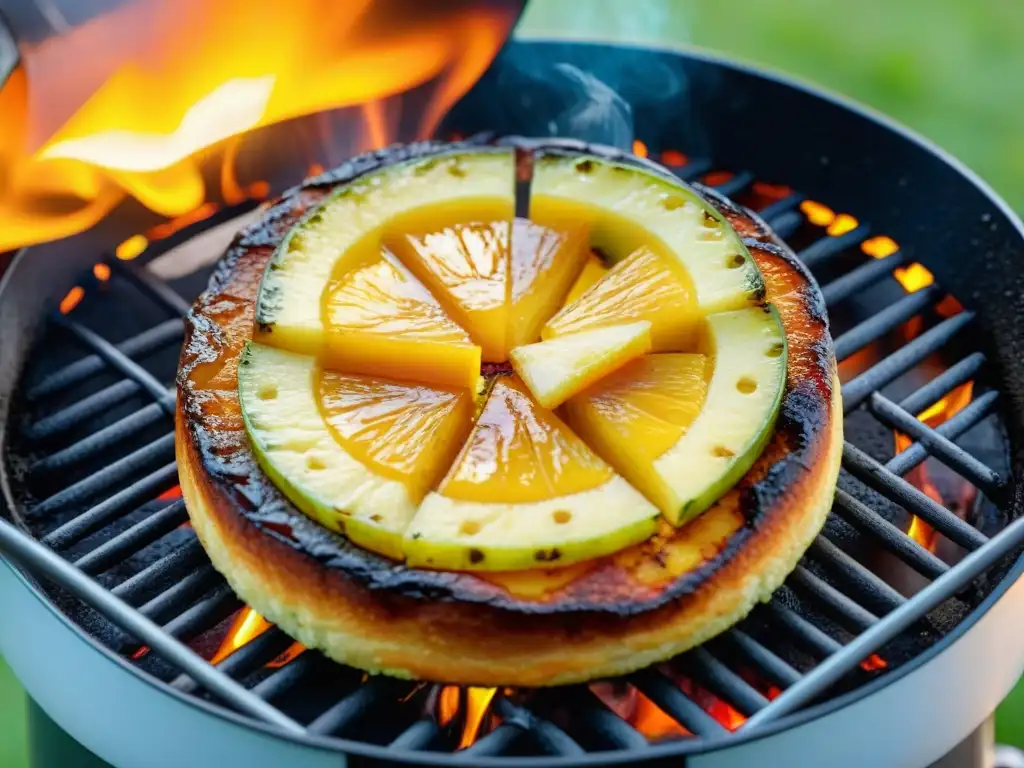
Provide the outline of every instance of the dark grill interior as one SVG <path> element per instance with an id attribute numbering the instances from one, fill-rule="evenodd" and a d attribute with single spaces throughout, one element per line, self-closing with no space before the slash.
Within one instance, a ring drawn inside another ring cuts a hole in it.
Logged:
<path id="1" fill-rule="evenodd" d="M 873 259 L 861 246 L 872 233 L 865 210 L 849 231 L 832 234 L 808 221 L 800 192 L 758 184 L 750 172 L 717 173 L 711 156 L 685 160 L 673 145 L 649 141 L 650 157 L 663 157 L 683 180 L 702 180 L 756 209 L 813 269 L 827 298 L 842 373 L 847 436 L 840 489 L 829 526 L 779 593 L 735 629 L 668 664 L 607 683 L 548 691 L 499 691 L 484 722 L 483 735 L 459 755 L 577 755 L 600 750 L 632 750 L 649 742 L 637 728 L 636 708 L 654 703 L 677 727 L 666 729 L 686 752 L 712 747 L 760 729 L 812 703 L 827 706 L 868 692 L 945 638 L 998 585 L 1024 538 L 1024 527 L 1011 521 L 1012 472 L 997 376 L 976 340 L 975 314 L 954 307 L 935 283 L 908 294 L 891 275 L 914 261 L 912 247 Z M 23 548 L 21 554 L 59 584 L 44 587 L 54 601 L 109 650 L 185 695 L 216 701 L 296 735 L 339 737 L 338 748 L 397 760 L 442 760 L 458 746 L 465 712 L 442 725 L 437 715 L 443 687 L 369 678 L 308 651 L 287 664 L 274 663 L 293 641 L 272 628 L 211 668 L 184 650 L 183 642 L 206 659 L 215 654 L 241 604 L 206 559 L 175 490 L 172 385 L 182 331 L 181 316 L 206 283 L 207 269 L 166 284 L 147 271 L 145 263 L 223 218 L 202 223 L 152 246 L 134 263 L 105 258 L 111 277 L 83 276 L 84 298 L 67 316 L 55 311 L 29 357 L 6 458 L 17 499 L 16 512 L 31 533 L 79 569 L 65 568 Z M 932 456 L 979 491 L 960 517 L 902 477 Z M 935 429 L 914 416 L 969 380 L 975 382 L 971 403 Z M 934 552 L 906 534 L 912 515 L 924 521 L 941 536 Z M 893 429 L 908 435 L 910 446 L 894 452 Z M 79 574 L 93 575 L 106 590 L 91 590 Z"/>

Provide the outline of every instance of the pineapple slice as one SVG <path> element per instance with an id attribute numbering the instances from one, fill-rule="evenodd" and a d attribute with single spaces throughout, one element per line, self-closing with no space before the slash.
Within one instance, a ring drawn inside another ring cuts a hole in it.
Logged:
<path id="1" fill-rule="evenodd" d="M 648 355 L 632 361 L 566 403 L 563 410 L 568 423 L 592 448 L 666 514 L 674 508 L 675 498 L 670 488 L 654 469 L 654 462 L 679 440 L 699 414 L 706 398 L 707 376 L 713 363 L 703 354 L 672 353 Z"/>
<path id="2" fill-rule="evenodd" d="M 774 308 L 754 307 L 708 316 L 707 350 L 713 357 L 713 371 L 708 379 L 703 355 L 653 355 L 634 361 L 565 404 L 567 421 L 597 452 L 659 507 L 668 521 L 677 526 L 688 522 L 719 498 L 747 472 L 771 435 L 784 390 L 786 367 L 786 338 Z"/>
<path id="3" fill-rule="evenodd" d="M 666 258 L 702 315 L 741 308 L 762 300 L 765 286 L 757 267 L 743 243 L 721 214 L 683 183 L 632 165 L 616 163 L 596 156 L 582 157 L 550 152 L 535 158 L 530 203 L 531 216 L 551 226 L 558 221 L 589 222 L 591 229 L 591 245 L 616 262 L 644 245 Z"/>
<path id="4" fill-rule="evenodd" d="M 512 347 L 535 340 L 545 320 L 557 309 L 581 269 L 587 254 L 587 231 L 585 226 L 566 224 L 559 232 L 519 218 L 512 222 L 501 220 L 502 211 L 494 206 L 483 204 L 453 212 L 448 222 L 444 213 L 424 208 L 413 215 L 399 218 L 391 226 L 399 234 L 388 238 L 387 243 L 420 280 L 438 296 L 452 317 L 469 331 L 474 341 L 482 347 L 482 359 L 488 362 L 505 362 Z"/>
<path id="5" fill-rule="evenodd" d="M 249 342 L 238 365 L 239 397 L 246 425 L 258 462 L 271 480 L 300 510 L 327 528 L 342 533 L 358 545 L 397 560 L 402 558 L 402 536 L 424 493 L 444 471 L 471 424 L 473 409 L 472 394 L 463 390 L 449 390 L 322 372 L 313 357 L 296 354 Z"/>
<path id="6" fill-rule="evenodd" d="M 339 189 L 290 232 L 269 262 L 256 302 L 255 337 L 261 343 L 309 355 L 322 356 L 338 346 L 329 344 L 325 294 L 336 279 L 366 265 L 368 258 L 379 254 L 379 242 L 384 229 L 396 218 L 414 216 L 417 209 L 427 207 L 433 215 L 452 216 L 451 212 L 478 205 L 501 213 L 500 218 L 511 219 L 514 210 L 513 187 L 514 160 L 511 151 L 479 148 L 397 164 L 359 178 Z"/>
<path id="7" fill-rule="evenodd" d="M 456 570 L 519 570 L 539 566 L 565 565 L 607 554 L 644 539 L 654 532 L 658 510 L 597 456 L 552 413 L 536 405 L 516 376 L 497 379 L 468 440 L 437 491 L 428 494 L 407 530 L 404 547 L 409 566 Z"/>
<path id="8" fill-rule="evenodd" d="M 642 246 L 617 264 L 574 303 L 567 306 L 547 322 L 540 335 L 546 340 L 573 333 L 635 321 L 648 321 L 651 325 L 652 348 L 656 352 L 692 350 L 697 342 L 702 320 L 701 315 L 685 285 L 670 267 L 665 258 L 646 246 Z"/>
<path id="9" fill-rule="evenodd" d="M 511 354 L 512 365 L 537 401 L 546 408 L 555 408 L 577 393 L 631 360 L 647 353 L 651 350 L 650 323 L 645 320 L 635 323 L 607 327 L 564 336 L 515 348 Z"/>
<path id="10" fill-rule="evenodd" d="M 479 377 L 481 350 L 471 342 L 469 334 L 448 317 L 436 299 L 388 251 L 380 252 L 375 242 L 367 246 L 377 253 L 365 264 L 330 281 L 324 297 L 326 348 L 322 356 L 325 365 L 349 372 L 413 380 L 445 386 L 475 388 Z"/>
<path id="11" fill-rule="evenodd" d="M 596 253 L 591 252 L 581 273 L 572 286 L 563 303 L 563 307 L 573 303 L 578 299 L 592 286 L 597 283 L 610 269 Z"/>

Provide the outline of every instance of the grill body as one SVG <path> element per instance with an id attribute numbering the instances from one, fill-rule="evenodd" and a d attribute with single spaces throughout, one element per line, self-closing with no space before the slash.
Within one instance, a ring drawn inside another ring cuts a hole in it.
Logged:
<path id="1" fill-rule="evenodd" d="M 550 71 L 566 62 L 613 87 L 631 106 L 631 129 L 652 150 L 675 148 L 691 158 L 678 174 L 691 179 L 715 166 L 736 172 L 718 187 L 725 194 L 741 194 L 754 178 L 799 189 L 761 212 L 783 237 L 797 230 L 801 195 L 856 214 L 862 223 L 854 231 L 804 246 L 800 254 L 818 275 L 830 304 L 858 303 L 858 292 L 869 293 L 884 309 L 849 321 L 836 342 L 841 354 L 851 354 L 942 297 L 936 290 L 907 296 L 887 278 L 892 267 L 918 260 L 957 295 L 967 311 L 935 322 L 925 334 L 854 378 L 844 387 L 844 406 L 852 419 L 861 405 L 886 412 L 877 390 L 921 357 L 950 343 L 999 396 L 998 409 L 1016 447 L 1024 420 L 1024 329 L 1020 328 L 1024 239 L 1021 224 L 991 191 L 951 158 L 878 116 L 807 88 L 709 57 L 687 53 L 575 43 L 520 41 L 512 43 L 448 118 L 441 132 L 541 134 L 573 109 L 572 96 L 551 88 Z M 899 666 L 880 676 L 861 675 L 816 705 L 780 712 L 755 700 L 750 723 L 733 735 L 710 727 L 699 738 L 647 746 L 636 732 L 598 718 L 586 725 L 607 738 L 603 750 L 587 751 L 546 717 L 528 708 L 505 709 L 503 724 L 461 759 L 475 765 L 551 764 L 736 765 L 773 760 L 790 764 L 926 764 L 948 751 L 987 716 L 1024 669 L 1023 559 L 1017 559 L 1023 530 L 1018 523 L 987 544 L 985 536 L 941 517 L 949 532 L 979 555 L 948 572 L 892 535 L 888 543 L 944 584 L 932 604 L 946 606 L 954 592 L 962 597 L 942 634 L 917 643 L 908 620 L 867 652 L 887 641 Z M 388 747 L 366 742 L 351 724 L 391 715 L 374 708 L 374 694 L 346 696 L 315 721 L 322 726 L 304 728 L 207 683 L 245 715 L 193 694 L 189 681 L 142 674 L 100 639 L 90 612 L 73 613 L 35 578 L 48 577 L 80 597 L 86 597 L 58 566 L 5 537 L 0 548 L 26 563 L 33 575 L 7 564 L 0 565 L 0 600 L 19 620 L 0 625 L 0 649 L 46 712 L 87 747 L 117 766 L 448 764 L 451 754 L 423 749 L 430 725 L 413 722 Z M 0 325 L 6 332 L 0 355 L 0 432 L 6 452 L 22 438 L 12 433 L 24 395 L 21 376 L 34 350 L 45 351 L 51 320 L 39 307 L 52 306 L 98 256 L 73 238 L 19 255 L 0 283 Z M 868 573 L 863 584 L 844 584 L 857 599 L 833 600 L 832 607 L 859 626 L 856 643 L 914 603 L 889 592 Z M 202 279 L 175 282 L 178 295 L 137 267 L 126 266 L 118 273 L 142 291 L 152 309 L 151 333 L 172 323 Z M 989 536 L 1020 516 L 1020 454 L 997 449 L 1002 461 L 992 482 Z M 82 331 L 72 316 L 61 332 L 75 337 L 105 365 L 144 389 L 148 380 L 124 361 L 132 359 Z M 843 253 L 871 234 L 873 227 L 904 245 L 880 268 L 870 262 L 843 265 Z M 5 459 L 1 478 L 10 516 L 32 529 L 30 516 L 21 517 L 25 466 Z M 644 689 L 676 717 L 705 721 L 655 683 Z M 849 578 L 861 574 L 826 542 L 813 552 Z M 833 653 L 788 688 L 795 689 L 830 665 L 843 674 L 842 650 L 819 639 Z M 215 589 L 188 610 L 231 606 L 231 596 Z M 855 451 L 844 462 L 850 472 L 870 475 L 874 465 Z M 166 628 L 192 620 L 187 612 L 165 615 L 152 608 Z M 151 393 L 158 422 L 167 399 L 158 381 Z M 95 231 L 93 241 L 117 242 L 125 233 Z M 725 693 L 747 690 L 726 676 Z M 811 570 L 805 578 L 812 587 L 822 582 Z M 722 670 L 704 659 L 704 674 Z M 882 496 L 901 490 L 890 483 Z"/>

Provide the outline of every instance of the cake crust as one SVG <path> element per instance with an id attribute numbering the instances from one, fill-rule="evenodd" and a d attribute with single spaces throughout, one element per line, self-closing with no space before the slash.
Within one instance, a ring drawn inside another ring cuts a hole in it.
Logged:
<path id="1" fill-rule="evenodd" d="M 299 219 L 337 186 L 386 164 L 474 145 L 468 141 L 457 145 L 415 144 L 361 156 L 290 191 L 236 237 L 189 316 L 178 378 L 177 451 L 182 490 L 192 523 L 212 561 L 243 600 L 302 643 L 356 668 L 403 677 L 462 684 L 543 686 L 569 683 L 632 671 L 681 653 L 731 626 L 779 587 L 822 527 L 831 506 L 842 446 L 842 415 L 833 353 L 821 294 L 806 271 L 759 218 L 709 190 L 697 188 L 738 231 L 764 275 L 768 300 L 778 307 L 790 346 L 787 386 L 773 437 L 765 451 L 741 482 L 695 522 L 676 530 L 665 524 L 651 540 L 611 556 L 562 569 L 521 574 L 472 574 L 412 569 L 359 548 L 306 518 L 288 502 L 259 469 L 248 443 L 238 404 L 235 366 L 245 340 L 251 337 L 253 306 L 263 270 L 275 246 Z M 583 144 L 560 143 L 558 151 L 595 151 Z"/>

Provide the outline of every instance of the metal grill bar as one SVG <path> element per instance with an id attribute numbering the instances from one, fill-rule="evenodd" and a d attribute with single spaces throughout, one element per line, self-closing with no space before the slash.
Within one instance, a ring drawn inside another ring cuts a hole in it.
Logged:
<path id="1" fill-rule="evenodd" d="M 984 535 L 915 487 L 903 481 L 884 466 L 856 447 L 846 442 L 843 453 L 843 466 L 855 476 L 923 520 L 952 541 L 968 549 L 976 549 L 988 541 Z"/>
<path id="2" fill-rule="evenodd" d="M 870 532 L 887 549 L 895 554 L 904 562 L 926 577 L 935 578 L 948 570 L 948 566 L 941 560 L 923 547 L 886 519 L 839 487 L 836 492 L 834 507 L 844 519 L 862 530 Z"/>
<path id="3" fill-rule="evenodd" d="M 74 564 L 85 573 L 92 575 L 101 573 L 124 559 L 177 528 L 188 519 L 183 500 L 179 499 L 140 521 L 114 538 L 77 559 Z"/>
<path id="4" fill-rule="evenodd" d="M 162 579 L 174 577 L 183 578 L 190 572 L 205 567 L 211 567 L 197 538 L 193 537 L 172 552 L 156 561 L 132 577 L 112 589 L 112 593 L 129 604 L 137 605 L 154 590 L 156 583 Z"/>
<path id="5" fill-rule="evenodd" d="M 139 608 L 140 612 L 155 621 L 160 622 L 166 621 L 178 614 L 197 599 L 197 597 L 218 583 L 223 583 L 219 574 L 209 565 L 203 565 L 190 573 L 172 586 L 147 602 Z"/>
<path id="6" fill-rule="evenodd" d="M 391 748 L 410 750 L 425 750 L 435 742 L 439 735 L 439 730 L 435 721 L 431 718 L 422 718 L 411 725 L 390 743 Z"/>
<path id="7" fill-rule="evenodd" d="M 1006 481 L 996 472 L 975 458 L 969 453 L 920 421 L 891 400 L 876 392 L 870 397 L 870 407 L 873 413 L 892 428 L 900 431 L 915 439 L 931 454 L 983 490 L 992 498 L 999 498 Z"/>
<path id="8" fill-rule="evenodd" d="M 797 211 L 785 212 L 767 220 L 767 221 L 777 235 L 783 239 L 788 239 L 800 226 L 804 220 L 802 214 Z"/>
<path id="9" fill-rule="evenodd" d="M 580 718 L 581 725 L 585 725 L 589 733 L 598 734 L 607 744 L 617 749 L 642 749 L 647 747 L 648 743 L 647 739 L 635 729 L 606 707 L 599 701 L 574 712 L 574 716 Z"/>
<path id="10" fill-rule="evenodd" d="M 28 389 L 26 399 L 30 401 L 37 401 L 87 379 L 102 371 L 107 364 L 97 353 L 77 361 L 48 376 L 39 383 Z M 117 345 L 116 349 L 129 358 L 145 355 L 173 342 L 180 342 L 184 333 L 184 321 L 175 317 Z"/>
<path id="11" fill-rule="evenodd" d="M 781 604 L 777 599 L 773 599 L 768 605 L 768 610 L 776 621 L 787 630 L 789 634 L 806 648 L 820 657 L 826 657 L 830 656 L 842 648 L 842 644 L 789 608 Z"/>
<path id="12" fill-rule="evenodd" d="M 143 641 L 159 655 L 180 669 L 186 669 L 206 688 L 237 709 L 292 734 L 300 734 L 304 731 L 299 724 L 262 700 L 213 667 L 150 620 L 121 600 L 42 544 L 22 534 L 6 521 L 0 520 L 0 550 L 34 572 L 56 583 L 101 613 L 113 619 L 126 631 Z"/>
<path id="13" fill-rule="evenodd" d="M 111 521 L 121 517 L 139 505 L 175 485 L 178 479 L 177 466 L 174 461 L 140 479 L 62 526 L 44 538 L 44 543 L 56 549 L 65 548 L 98 530 Z"/>
<path id="14" fill-rule="evenodd" d="M 306 651 L 286 665 L 276 670 L 252 689 L 253 693 L 263 699 L 269 701 L 288 692 L 301 682 L 311 671 L 316 664 L 318 654 Z"/>
<path id="15" fill-rule="evenodd" d="M 40 502 L 31 509 L 31 514 L 41 516 L 47 515 L 67 506 L 72 506 L 94 497 L 103 491 L 137 474 L 140 467 L 149 466 L 157 462 L 173 458 L 174 446 L 174 434 L 169 434 L 138 449 L 109 465 L 102 471 L 89 476 L 77 482 Z M 44 538 L 44 542 L 50 546 L 60 546 L 75 538 L 71 531 L 77 530 L 76 520 L 72 520 L 65 526 L 50 533 Z"/>
<path id="16" fill-rule="evenodd" d="M 801 674 L 789 664 L 741 630 L 733 628 L 724 637 L 733 644 L 774 682 L 784 689 L 795 683 L 801 678 Z"/>
<path id="17" fill-rule="evenodd" d="M 508 752 L 524 733 L 524 729 L 520 725 L 510 722 L 504 722 L 491 732 L 478 739 L 475 743 L 460 751 L 453 753 L 452 759 L 461 762 L 467 762 L 476 757 L 499 755 Z"/>
<path id="18" fill-rule="evenodd" d="M 706 158 L 691 159 L 685 166 L 668 166 L 674 175 L 684 181 L 692 181 L 707 172 L 712 168 L 712 163 L 710 159 Z"/>
<path id="19" fill-rule="evenodd" d="M 30 467 L 30 473 L 37 475 L 68 468 L 128 439 L 145 429 L 161 421 L 166 418 L 166 412 L 160 404 L 153 403 L 135 412 L 65 448 L 42 458 Z M 173 393 L 168 393 L 173 406 Z"/>
<path id="20" fill-rule="evenodd" d="M 844 251 L 859 244 L 870 235 L 870 227 L 866 224 L 862 224 L 850 231 L 838 236 L 825 236 L 803 250 L 798 255 L 807 267 L 813 270 Z"/>
<path id="21" fill-rule="evenodd" d="M 983 353 L 976 352 L 969 355 L 946 370 L 927 384 L 920 388 L 900 402 L 900 407 L 911 413 L 920 413 L 956 388 L 976 376 L 984 364 L 986 359 Z"/>
<path id="22" fill-rule="evenodd" d="M 242 603 L 227 584 L 221 584 L 211 593 L 184 612 L 164 625 L 164 630 L 173 636 L 184 640 L 188 640 L 198 636 L 235 612 L 242 607 Z"/>
<path id="23" fill-rule="evenodd" d="M 346 696 L 315 719 L 307 728 L 310 733 L 324 735 L 336 735 L 346 730 L 371 711 L 396 698 L 396 692 L 400 686 L 395 680 L 379 677 L 372 677 L 353 692 Z"/>
<path id="24" fill-rule="evenodd" d="M 819 536 L 812 544 L 809 552 L 853 589 L 860 593 L 865 599 L 885 612 L 893 610 L 904 602 L 905 598 L 878 576 L 864 567 L 824 536 Z"/>
<path id="25" fill-rule="evenodd" d="M 790 576 L 792 583 L 814 598 L 826 611 L 830 613 L 846 626 L 856 631 L 861 631 L 877 622 L 879 618 L 802 566 L 798 566 Z"/>
<path id="26" fill-rule="evenodd" d="M 843 385 L 842 391 L 844 414 L 848 414 L 861 405 L 870 395 L 920 363 L 947 343 L 974 319 L 974 314 L 968 311 L 964 311 L 926 331 L 860 375 Z"/>
<path id="27" fill-rule="evenodd" d="M 822 288 L 822 293 L 827 305 L 831 306 L 840 302 L 858 292 L 883 279 L 891 276 L 893 269 L 901 266 L 907 261 L 907 257 L 899 250 L 881 259 L 873 259 L 829 283 Z"/>
<path id="28" fill-rule="evenodd" d="M 122 352 L 115 346 L 94 332 L 78 323 L 69 321 L 59 314 L 56 318 L 57 323 L 65 328 L 95 351 L 97 355 L 125 376 L 135 381 L 143 389 L 172 416 L 174 412 L 173 403 L 169 407 L 165 404 L 166 387 L 144 368 Z"/>
<path id="29" fill-rule="evenodd" d="M 783 215 L 790 213 L 805 199 L 805 195 L 795 192 L 765 207 L 758 212 L 760 217 L 769 224 Z"/>
<path id="30" fill-rule="evenodd" d="M 652 670 L 646 670 L 631 677 L 631 682 L 660 708 L 694 734 L 704 737 L 712 737 L 724 735 L 727 731 L 722 725 L 688 697 L 671 681 L 659 672 Z"/>
<path id="31" fill-rule="evenodd" d="M 80 424 L 129 399 L 141 391 L 141 387 L 132 380 L 121 380 L 115 384 L 82 399 L 67 408 L 57 411 L 29 426 L 25 431 L 25 435 L 28 440 L 34 442 L 53 437 Z"/>
<path id="32" fill-rule="evenodd" d="M 117 272 L 125 276 L 134 284 L 147 293 L 177 317 L 186 315 L 190 310 L 190 303 L 185 300 L 165 282 L 155 277 L 151 272 L 134 262 L 116 260 L 112 263 Z"/>
<path id="33" fill-rule="evenodd" d="M 918 314 L 936 301 L 942 292 L 933 286 L 920 290 L 909 294 L 880 312 L 873 315 L 838 337 L 834 343 L 837 360 L 844 360 Z"/>
<path id="34" fill-rule="evenodd" d="M 914 599 L 903 604 L 889 616 L 861 634 L 816 668 L 814 675 L 806 676 L 746 722 L 744 728 L 752 729 L 792 712 L 822 693 L 868 656 L 896 637 L 939 605 L 949 596 L 962 590 L 997 560 L 1015 550 L 1024 535 L 1024 517 L 1008 525 L 1006 529 L 980 549 L 969 554 L 958 565 L 921 590 Z"/>
<path id="35" fill-rule="evenodd" d="M 993 410 L 999 394 L 993 391 L 982 395 L 935 429 L 936 434 L 951 440 L 955 439 L 983 420 Z M 903 475 L 924 461 L 928 456 L 927 450 L 921 443 L 913 443 L 886 463 L 885 468 L 897 475 Z"/>
<path id="36" fill-rule="evenodd" d="M 683 657 L 682 666 L 695 680 L 705 687 L 715 692 L 728 703 L 744 714 L 749 715 L 763 708 L 768 702 L 766 698 L 703 647 L 697 647 Z"/>
<path id="37" fill-rule="evenodd" d="M 730 179 L 719 184 L 713 185 L 713 188 L 720 193 L 728 197 L 733 197 L 752 183 L 755 179 L 754 175 L 749 172 L 742 172 L 734 174 Z"/>

